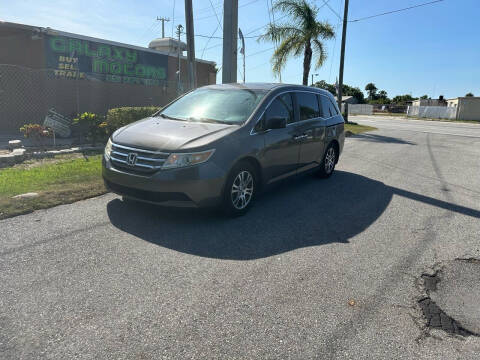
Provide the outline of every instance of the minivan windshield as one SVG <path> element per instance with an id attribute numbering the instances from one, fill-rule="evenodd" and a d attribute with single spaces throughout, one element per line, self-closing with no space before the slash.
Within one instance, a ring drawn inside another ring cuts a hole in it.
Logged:
<path id="1" fill-rule="evenodd" d="M 177 100 L 162 111 L 159 115 L 165 118 L 188 121 L 213 122 L 232 124 L 237 124 L 245 122 L 262 99 L 266 95 L 266 90 L 238 89 L 224 89 L 200 88 L 189 93 Z"/>

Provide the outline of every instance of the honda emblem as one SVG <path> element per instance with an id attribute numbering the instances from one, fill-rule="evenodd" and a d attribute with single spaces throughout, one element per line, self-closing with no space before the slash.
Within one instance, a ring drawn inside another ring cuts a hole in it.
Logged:
<path id="1" fill-rule="evenodd" d="M 138 154 L 136 153 L 129 153 L 127 159 L 127 161 L 128 165 L 133 166 L 135 166 L 137 161 L 137 158 Z"/>

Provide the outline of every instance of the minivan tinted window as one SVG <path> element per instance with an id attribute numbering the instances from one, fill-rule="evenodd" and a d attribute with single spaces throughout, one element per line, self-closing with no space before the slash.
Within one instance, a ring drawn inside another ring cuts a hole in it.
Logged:
<path id="1" fill-rule="evenodd" d="M 242 89 L 225 89 L 201 88 L 187 94 L 171 104 L 160 113 L 164 117 L 189 121 L 201 121 L 238 124 L 246 121 L 256 107 L 265 95 L 266 91 L 262 90 Z"/>
<path id="2" fill-rule="evenodd" d="M 331 100 L 331 99 L 326 96 L 322 95 L 319 95 L 319 99 L 322 107 L 323 109 L 324 117 L 329 118 L 327 117 L 332 117 L 338 115 L 338 112 L 336 107 L 332 101 Z"/>
<path id="3" fill-rule="evenodd" d="M 330 98 L 328 98 L 329 111 L 331 115 L 331 116 L 335 116 L 339 114 L 337 108 Z"/>
<path id="4" fill-rule="evenodd" d="M 293 103 L 292 98 L 290 93 L 286 93 L 279 96 L 274 99 L 268 108 L 266 112 L 267 118 L 272 117 L 283 117 L 287 118 L 287 124 L 294 122 Z"/>
<path id="5" fill-rule="evenodd" d="M 320 111 L 316 95 L 317 94 L 305 92 L 297 92 L 296 95 L 299 108 L 300 116 L 300 121 L 303 120 L 320 117 Z"/>

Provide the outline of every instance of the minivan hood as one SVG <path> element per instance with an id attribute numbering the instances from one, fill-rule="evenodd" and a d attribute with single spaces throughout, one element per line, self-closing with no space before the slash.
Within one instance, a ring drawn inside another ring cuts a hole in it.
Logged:
<path id="1" fill-rule="evenodd" d="M 167 150 L 171 151 L 181 149 L 185 149 L 202 146 L 211 142 L 237 129 L 239 125 L 233 125 L 209 123 L 193 122 L 172 120 L 156 117 L 150 117 L 131 124 L 119 130 L 112 138 L 113 142 L 124 145 L 155 150 Z"/>

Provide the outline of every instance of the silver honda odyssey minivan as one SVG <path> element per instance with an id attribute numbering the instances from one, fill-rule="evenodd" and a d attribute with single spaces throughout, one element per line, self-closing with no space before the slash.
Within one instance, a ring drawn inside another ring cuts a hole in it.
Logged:
<path id="1" fill-rule="evenodd" d="M 107 188 L 127 199 L 149 202 L 169 206 L 192 207 L 221 206 L 231 215 L 241 215 L 247 211 L 261 188 L 278 180 L 309 170 L 316 171 L 320 177 L 329 177 L 333 172 L 344 144 L 344 121 L 332 95 L 328 92 L 317 88 L 296 85 L 252 83 L 248 84 L 230 84 L 205 86 L 183 95 L 152 116 L 121 128 L 112 135 L 106 146 L 103 161 L 103 176 Z"/>

